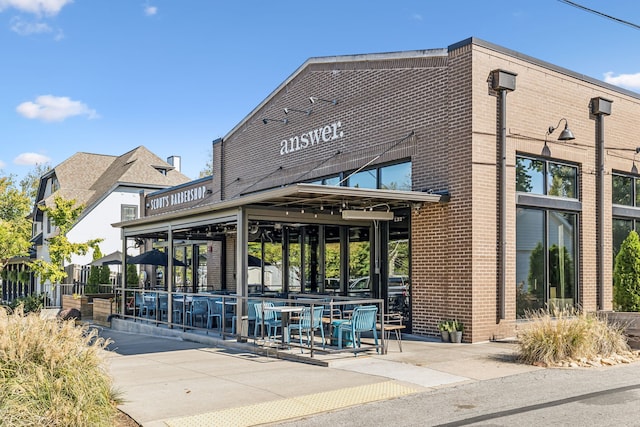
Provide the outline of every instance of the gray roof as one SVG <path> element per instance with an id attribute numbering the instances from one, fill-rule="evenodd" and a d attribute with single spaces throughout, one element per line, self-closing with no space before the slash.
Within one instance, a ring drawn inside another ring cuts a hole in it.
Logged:
<path id="1" fill-rule="evenodd" d="M 85 205 L 85 209 L 89 210 L 106 195 L 118 186 L 125 186 L 158 189 L 174 186 L 190 181 L 190 179 L 142 145 L 120 156 L 105 155 L 82 152 L 78 152 L 61 163 L 42 176 L 39 190 L 38 201 L 42 200 L 47 179 L 52 176 L 56 177 L 59 183 L 59 190 L 49 196 L 44 202 L 48 205 L 52 202 L 54 197 L 58 195 L 66 199 L 75 199 L 78 204 Z M 166 170 L 166 174 L 159 171 Z"/>

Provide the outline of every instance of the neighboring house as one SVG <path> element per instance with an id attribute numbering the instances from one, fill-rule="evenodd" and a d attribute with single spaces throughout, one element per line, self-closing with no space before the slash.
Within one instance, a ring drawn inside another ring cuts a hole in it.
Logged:
<path id="1" fill-rule="evenodd" d="M 33 213 L 33 241 L 36 248 L 36 257 L 49 261 L 47 238 L 54 235 L 57 231 L 46 214 L 39 209 L 40 206 L 53 204 L 55 196 L 76 200 L 76 205 L 84 205 L 84 209 L 76 224 L 67 235 L 71 242 L 82 242 L 92 239 L 103 239 L 100 248 L 105 255 L 122 249 L 121 230 L 111 227 L 112 223 L 138 218 L 144 198 L 144 194 L 188 182 L 189 178 L 179 172 L 179 164 L 175 166 L 163 160 L 142 145 L 120 156 L 113 156 L 81 152 L 77 153 L 53 168 L 41 177 Z M 83 256 L 74 255 L 70 264 L 85 265 L 92 261 L 92 252 Z M 38 283 L 35 292 L 43 292 L 43 285 Z M 180 158 L 170 157 L 170 161 Z M 68 278 L 69 284 L 74 279 Z"/>

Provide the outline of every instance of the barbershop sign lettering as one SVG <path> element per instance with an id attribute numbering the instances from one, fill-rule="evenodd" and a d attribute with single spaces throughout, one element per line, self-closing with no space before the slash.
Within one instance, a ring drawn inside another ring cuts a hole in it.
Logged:
<path id="1" fill-rule="evenodd" d="M 207 189 L 205 185 L 187 189 L 186 189 L 169 194 L 156 197 L 149 200 L 149 209 L 154 210 L 178 206 L 184 204 L 203 199 L 207 196 Z"/>
<path id="2" fill-rule="evenodd" d="M 281 141 L 280 146 L 280 155 L 284 155 L 299 151 L 319 144 L 331 142 L 343 137 L 344 133 L 341 129 L 342 123 L 338 121 L 307 132 Z"/>

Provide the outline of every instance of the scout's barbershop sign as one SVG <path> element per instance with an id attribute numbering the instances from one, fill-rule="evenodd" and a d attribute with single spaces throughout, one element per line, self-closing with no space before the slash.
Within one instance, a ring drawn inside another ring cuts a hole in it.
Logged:
<path id="1" fill-rule="evenodd" d="M 150 210 L 164 210 L 168 208 L 174 208 L 184 206 L 203 199 L 212 192 L 204 185 L 183 189 L 167 194 L 157 196 L 148 200 L 147 204 Z"/>
<path id="2" fill-rule="evenodd" d="M 342 123 L 338 121 L 307 132 L 281 141 L 280 146 L 280 155 L 290 154 L 322 143 L 328 143 L 344 137 L 344 133 L 341 129 Z"/>

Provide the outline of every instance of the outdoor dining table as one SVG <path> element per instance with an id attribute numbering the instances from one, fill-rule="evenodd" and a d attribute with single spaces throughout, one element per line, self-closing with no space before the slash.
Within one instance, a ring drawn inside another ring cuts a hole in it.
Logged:
<path id="1" fill-rule="evenodd" d="M 288 345 L 288 339 L 289 313 L 302 312 L 304 306 L 281 306 L 277 305 L 275 306 L 265 306 L 264 309 L 266 311 L 272 311 L 277 312 L 281 314 L 282 328 L 282 334 L 281 345 L 284 347 Z"/>

